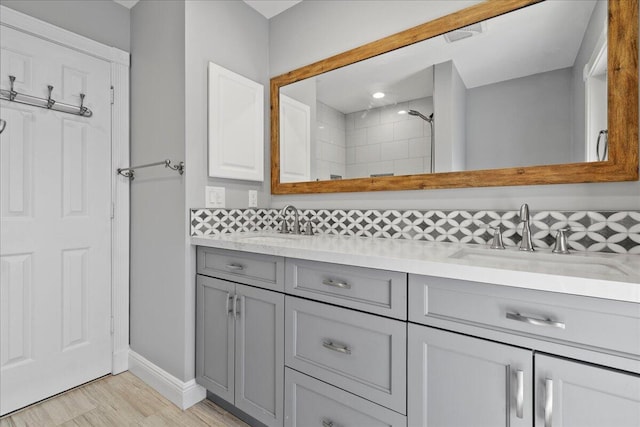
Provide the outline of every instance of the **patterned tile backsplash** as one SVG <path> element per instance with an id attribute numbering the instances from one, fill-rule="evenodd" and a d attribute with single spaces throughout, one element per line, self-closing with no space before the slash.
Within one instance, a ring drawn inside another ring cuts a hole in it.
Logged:
<path id="1" fill-rule="evenodd" d="M 316 233 L 386 238 L 485 244 L 491 241 L 492 233 L 488 226 L 501 226 L 505 245 L 516 246 L 521 239 L 517 211 L 473 211 L 455 210 L 451 211 L 429 210 L 425 211 L 415 210 L 319 210 L 299 210 L 301 224 L 312 221 Z M 556 230 L 567 227 L 572 228 L 568 238 L 570 248 L 576 251 L 583 251 L 640 254 L 640 211 L 577 211 L 573 212 L 542 211 L 531 213 L 531 227 L 534 244 L 539 248 L 553 247 Z M 279 209 L 193 209 L 191 213 L 191 236 L 197 236 L 242 231 L 270 231 L 279 230 L 281 219 Z M 292 224 L 292 213 L 287 213 L 287 221 Z"/>

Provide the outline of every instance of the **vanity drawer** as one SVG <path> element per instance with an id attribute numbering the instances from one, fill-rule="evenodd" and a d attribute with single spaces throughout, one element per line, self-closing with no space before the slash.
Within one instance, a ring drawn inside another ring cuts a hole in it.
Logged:
<path id="1" fill-rule="evenodd" d="M 297 259 L 287 259 L 285 263 L 285 286 L 287 293 L 339 305 L 403 320 L 407 320 L 407 274 L 398 272 Z"/>
<path id="2" fill-rule="evenodd" d="M 330 426 L 403 427 L 407 425 L 407 417 L 340 389 L 286 367 L 285 372 L 285 427 Z"/>
<path id="3" fill-rule="evenodd" d="M 640 355 L 640 304 L 504 286 L 427 276 L 409 275 L 409 321 L 429 325 L 429 317 L 457 321 L 558 342 L 572 343 L 632 355 Z"/>
<path id="4" fill-rule="evenodd" d="M 285 300 L 285 364 L 290 367 L 401 413 L 406 414 L 406 323 L 399 321 L 315 302 L 287 296 Z"/>
<path id="5" fill-rule="evenodd" d="M 200 274 L 269 289 L 284 291 L 284 258 L 282 257 L 244 252 L 205 247 L 199 246 L 197 250 L 197 273 Z"/>

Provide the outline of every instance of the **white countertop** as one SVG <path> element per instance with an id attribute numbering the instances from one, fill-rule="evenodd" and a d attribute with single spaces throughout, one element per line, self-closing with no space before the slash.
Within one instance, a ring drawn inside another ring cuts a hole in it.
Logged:
<path id="1" fill-rule="evenodd" d="M 240 232 L 212 236 L 191 236 L 191 243 L 195 245 L 358 266 L 525 288 L 640 303 L 640 255 L 626 255 L 585 252 L 573 252 L 568 255 L 552 254 L 550 249 L 540 249 L 533 253 L 518 251 L 516 247 L 503 250 L 493 250 L 484 245 L 466 244 L 327 235 L 305 236 L 284 235 L 272 232 Z"/>

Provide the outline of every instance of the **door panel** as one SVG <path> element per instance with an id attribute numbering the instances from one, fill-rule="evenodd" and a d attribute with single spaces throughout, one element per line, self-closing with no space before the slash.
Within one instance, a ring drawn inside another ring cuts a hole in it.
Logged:
<path id="1" fill-rule="evenodd" d="M 234 320 L 232 310 L 232 300 L 235 290 L 234 283 L 199 275 L 197 275 L 197 286 L 196 355 L 196 379 L 198 383 L 230 403 L 234 405 Z"/>
<path id="2" fill-rule="evenodd" d="M 510 426 L 515 427 L 532 425 L 531 403 L 532 353 L 527 350 L 409 323 L 408 360 L 408 372 L 412 373 L 408 378 L 409 393 L 408 404 L 408 425 L 419 426 L 457 427 L 461 426 L 488 427 Z M 518 402 L 523 402 L 521 415 L 516 409 Z M 521 399 L 517 399 L 519 386 L 522 391 Z M 518 371 L 522 372 L 520 385 L 518 383 Z"/>
<path id="3" fill-rule="evenodd" d="M 536 367 L 535 392 L 536 396 L 535 413 L 535 425 L 539 427 L 599 427 L 603 426 L 622 427 L 636 427 L 640 425 L 640 376 L 610 369 L 540 354 L 535 354 Z M 545 424 L 545 412 L 547 416 L 547 424 Z"/>
<path id="4" fill-rule="evenodd" d="M 6 413 L 111 372 L 112 344 L 110 330 L 111 308 L 111 148 L 110 63 L 6 27 L 0 27 L 0 87 L 9 89 L 9 74 L 16 76 L 15 91 L 46 98 L 48 85 L 54 86 L 52 97 L 56 101 L 80 105 L 80 91 L 86 94 L 85 105 L 94 111 L 93 117 L 87 118 L 0 100 L 1 115 L 8 123 L 0 138 L 0 217 L 2 232 L 0 239 L 0 263 L 2 267 L 0 330 L 1 363 L 0 370 L 0 413 Z"/>
<path id="5" fill-rule="evenodd" d="M 236 318 L 236 392 L 235 405 L 243 411 L 269 426 L 282 426 L 283 420 L 284 344 L 284 294 L 277 293 L 239 284 L 235 286 L 241 302 Z"/>

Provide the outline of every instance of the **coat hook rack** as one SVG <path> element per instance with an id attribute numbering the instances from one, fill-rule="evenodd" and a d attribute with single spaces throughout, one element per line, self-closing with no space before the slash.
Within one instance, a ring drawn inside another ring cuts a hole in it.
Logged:
<path id="1" fill-rule="evenodd" d="M 134 166 L 126 168 L 117 168 L 117 174 L 121 175 L 130 179 L 131 180 L 135 179 L 135 169 L 137 169 L 149 167 L 162 165 L 166 168 L 177 171 L 181 175 L 183 175 L 185 166 L 184 162 L 179 162 L 178 164 L 174 165 L 171 164 L 171 160 L 167 159 L 160 162 L 156 162 L 142 165 Z"/>
<path id="2" fill-rule="evenodd" d="M 20 93 L 14 90 L 15 76 L 10 75 L 10 90 L 0 89 L 0 99 L 38 107 L 86 117 L 91 117 L 93 114 L 91 110 L 84 106 L 85 93 L 80 93 L 80 99 L 81 101 L 79 106 L 72 105 L 58 102 L 52 98 L 52 93 L 54 86 L 50 85 L 47 86 L 48 92 L 48 98 L 42 98 L 30 95 Z"/>

